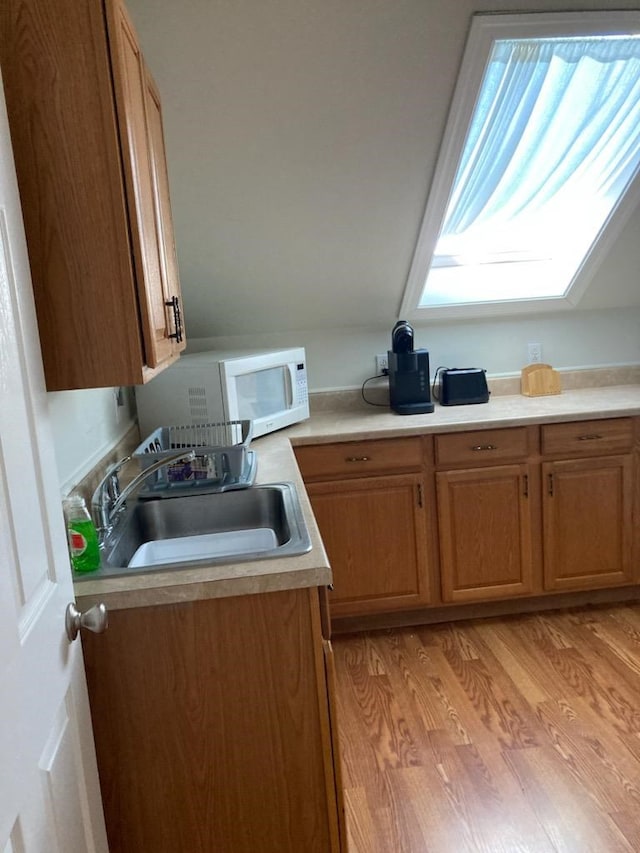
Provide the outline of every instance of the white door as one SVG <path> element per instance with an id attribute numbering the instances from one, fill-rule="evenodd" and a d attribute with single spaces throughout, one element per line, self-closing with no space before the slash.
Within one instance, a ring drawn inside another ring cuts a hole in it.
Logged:
<path id="1" fill-rule="evenodd" d="M 102 812 L 80 642 L 69 643 L 65 631 L 65 609 L 73 593 L 32 296 L 28 263 L 3 93 L 0 84 L 0 853 L 104 853 L 108 850 Z"/>

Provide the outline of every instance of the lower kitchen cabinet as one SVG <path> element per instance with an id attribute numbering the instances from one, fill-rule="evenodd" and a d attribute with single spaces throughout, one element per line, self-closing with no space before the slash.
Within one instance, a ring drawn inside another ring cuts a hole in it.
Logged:
<path id="1" fill-rule="evenodd" d="M 534 591 L 534 553 L 532 532 L 535 521 L 530 494 L 531 476 L 528 465 L 524 463 L 483 468 L 441 472 L 436 473 L 438 507 L 442 596 L 444 602 L 469 602 L 529 594 Z"/>
<path id="2" fill-rule="evenodd" d="M 543 496 L 545 588 L 551 590 L 577 590 L 633 583 L 632 543 L 633 531 L 632 507 L 633 487 L 633 461 L 630 455 L 549 462 L 543 464 Z"/>
<path id="3" fill-rule="evenodd" d="M 630 418 L 614 418 L 595 421 L 581 421 L 541 426 L 542 478 L 544 572 L 545 589 L 551 590 L 581 590 L 630 584 L 634 582 L 633 552 L 633 509 L 636 462 L 634 456 L 634 420 Z"/>
<path id="4" fill-rule="evenodd" d="M 333 590 L 330 595 L 331 613 L 337 617 L 379 613 L 420 607 L 432 601 L 431 567 L 433 563 L 433 539 L 430 535 L 433 504 L 433 486 L 424 478 L 425 446 L 421 438 L 409 437 L 303 446 L 294 448 L 333 572 Z"/>
<path id="5" fill-rule="evenodd" d="M 333 572 L 333 590 L 330 597 L 332 616 L 342 616 L 415 608 L 430 602 L 429 568 L 426 512 L 422 476 L 417 473 L 307 484 L 307 489 Z"/>
<path id="6" fill-rule="evenodd" d="M 345 617 L 388 614 L 452 604 L 477 604 L 563 592 L 580 592 L 631 585 L 640 581 L 640 529 L 634 519 L 640 505 L 640 417 L 617 417 L 602 419 L 444 432 L 429 436 L 306 445 L 294 448 L 333 571 L 332 616 Z"/>
<path id="7" fill-rule="evenodd" d="M 480 430 L 439 435 L 435 439 L 435 460 L 439 470 L 436 474 L 442 600 L 446 602 L 465 603 L 527 595 L 540 590 L 539 551 L 536 544 L 539 533 L 539 468 L 528 461 L 536 447 L 537 428 L 515 427 L 502 429 Z"/>
<path id="8" fill-rule="evenodd" d="M 345 848 L 341 831 L 342 812 L 336 732 L 332 730 L 330 681 L 333 676 L 330 644 L 322 638 L 318 589 L 303 589 L 111 611 L 107 633 L 82 638 L 110 853 L 257 853 L 337 853 Z"/>

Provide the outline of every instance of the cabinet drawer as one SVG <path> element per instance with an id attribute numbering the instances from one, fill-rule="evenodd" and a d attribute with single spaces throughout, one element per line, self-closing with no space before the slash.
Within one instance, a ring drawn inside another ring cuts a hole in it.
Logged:
<path id="1" fill-rule="evenodd" d="M 422 444 L 419 438 L 397 439 L 338 443 L 323 445 L 301 446 L 293 448 L 303 476 L 305 480 L 333 479 L 346 476 L 364 476 L 382 473 L 392 473 L 420 469 L 422 462 Z"/>
<path id="2" fill-rule="evenodd" d="M 543 455 L 599 455 L 605 453 L 615 453 L 630 449 L 633 442 L 633 423 L 630 417 L 543 425 L 541 434 Z"/>
<path id="3" fill-rule="evenodd" d="M 435 436 L 436 463 L 441 466 L 461 464 L 478 465 L 488 465 L 507 460 L 525 459 L 527 455 L 527 428 L 518 428 L 491 430 L 480 430 Z"/>

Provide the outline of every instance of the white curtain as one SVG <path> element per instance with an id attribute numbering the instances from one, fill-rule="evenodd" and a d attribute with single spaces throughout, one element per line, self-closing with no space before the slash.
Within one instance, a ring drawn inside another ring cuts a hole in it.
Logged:
<path id="1" fill-rule="evenodd" d="M 546 231 L 550 237 L 577 212 L 599 228 L 638 167 L 640 159 L 640 39 L 620 37 L 499 41 L 494 46 L 452 191 L 435 255 L 455 254 L 471 242 L 486 247 L 489 252 L 529 249 L 545 240 L 539 234 Z"/>

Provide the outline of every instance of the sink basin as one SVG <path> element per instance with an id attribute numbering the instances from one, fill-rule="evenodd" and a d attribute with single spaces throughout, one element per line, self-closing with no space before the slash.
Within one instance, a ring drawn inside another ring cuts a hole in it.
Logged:
<path id="1" fill-rule="evenodd" d="M 301 554 L 310 550 L 311 544 L 294 484 L 285 482 L 264 485 L 228 492 L 128 501 L 125 511 L 105 543 L 99 572 L 76 576 L 76 580 L 87 580 L 101 576 L 130 575 L 153 571 L 164 571 L 222 563 L 250 561 Z"/>

